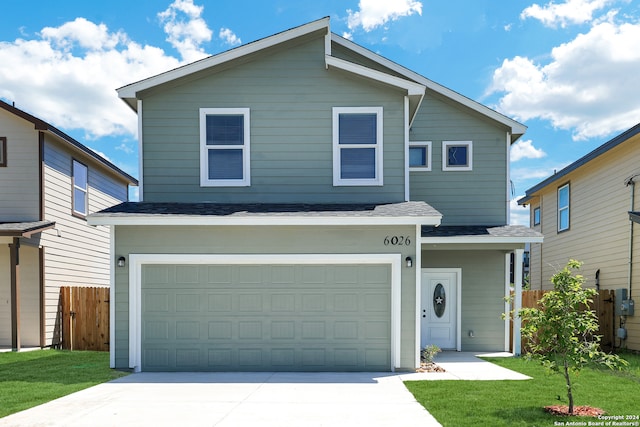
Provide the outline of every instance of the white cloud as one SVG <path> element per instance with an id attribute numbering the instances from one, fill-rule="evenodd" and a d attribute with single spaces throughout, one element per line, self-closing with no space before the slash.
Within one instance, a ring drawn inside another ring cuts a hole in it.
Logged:
<path id="1" fill-rule="evenodd" d="M 535 148 L 531 140 L 520 140 L 511 146 L 511 152 L 510 159 L 514 162 L 520 160 L 524 158 L 529 159 L 536 159 L 541 158 L 546 156 L 546 153 L 541 149 Z"/>
<path id="2" fill-rule="evenodd" d="M 227 44 L 227 45 L 234 46 L 242 44 L 242 42 L 240 38 L 231 30 L 227 28 L 221 28 L 219 32 L 219 38 L 223 40 L 223 42 Z"/>
<path id="3" fill-rule="evenodd" d="M 386 0 L 360 0 L 358 5 L 359 9 L 355 12 L 348 8 L 347 26 L 350 30 L 354 30 L 358 27 L 362 27 L 365 32 L 370 32 L 376 28 L 384 25 L 390 21 L 394 21 L 405 16 L 410 16 L 416 13 L 422 15 L 422 2 L 413 0 L 396 0 L 392 1 Z M 346 34 L 351 37 L 351 32 Z"/>
<path id="4" fill-rule="evenodd" d="M 618 0 L 566 0 L 565 2 L 555 3 L 552 1 L 543 6 L 535 4 L 524 9 L 520 16 L 521 19 L 532 18 L 541 21 L 545 26 L 554 27 L 561 26 L 563 28 L 570 24 L 581 24 L 591 22 L 594 18 L 594 12 L 598 11 Z"/>
<path id="5" fill-rule="evenodd" d="M 212 32 L 208 27 L 201 15 L 204 8 L 203 6 L 194 5 L 193 0 L 175 0 L 165 11 L 158 13 L 159 20 L 164 24 L 164 30 L 167 35 L 167 40 L 180 54 L 184 61 L 191 62 L 201 59 L 207 55 L 201 46 L 202 43 L 210 41 L 212 37 Z"/>
<path id="6" fill-rule="evenodd" d="M 529 207 L 524 207 L 517 204 L 517 200 L 523 197 L 523 195 L 516 197 L 510 201 L 510 216 L 509 225 L 519 225 L 530 226 L 530 220 Z"/>
<path id="7" fill-rule="evenodd" d="M 492 83 L 487 93 L 502 93 L 496 108 L 508 115 L 524 121 L 537 118 L 550 121 L 556 128 L 573 131 L 572 139 L 577 140 L 606 136 L 614 132 L 624 130 L 635 124 L 640 116 L 640 87 L 637 83 L 637 75 L 640 68 L 640 22 L 616 24 L 608 20 L 596 23 L 587 33 L 578 35 L 575 39 L 556 47 L 551 51 L 549 64 L 540 64 L 531 59 L 519 56 L 505 60 L 499 68 L 494 71 Z"/>
<path id="8" fill-rule="evenodd" d="M 110 32 L 104 24 L 96 24 L 83 18 L 77 18 L 58 27 L 46 27 L 32 40 L 20 39 L 10 42 L 0 42 L 0 96 L 10 102 L 15 102 L 17 107 L 66 130 L 83 129 L 88 140 L 109 135 L 126 135 L 135 136 L 137 132 L 137 120 L 135 114 L 116 96 L 115 89 L 124 85 L 176 67 L 181 64 L 176 58 L 169 56 L 160 48 L 140 45 L 132 41 L 123 32 Z"/>

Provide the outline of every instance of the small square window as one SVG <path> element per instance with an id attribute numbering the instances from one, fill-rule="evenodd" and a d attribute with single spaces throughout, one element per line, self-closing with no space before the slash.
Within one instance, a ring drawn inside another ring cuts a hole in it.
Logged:
<path id="1" fill-rule="evenodd" d="M 444 171 L 468 171 L 472 170 L 472 159 L 473 161 L 472 145 L 472 141 L 442 141 L 442 165 Z"/>
<path id="2" fill-rule="evenodd" d="M 533 211 L 533 224 L 534 226 L 539 225 L 541 220 L 540 217 L 540 207 L 536 207 Z"/>
<path id="3" fill-rule="evenodd" d="M 7 165 L 7 138 L 5 137 L 0 137 L 0 167 L 6 167 Z"/>
<path id="4" fill-rule="evenodd" d="M 431 171 L 431 142 L 429 141 L 427 142 L 411 142 L 409 149 L 409 165 L 410 171 Z"/>

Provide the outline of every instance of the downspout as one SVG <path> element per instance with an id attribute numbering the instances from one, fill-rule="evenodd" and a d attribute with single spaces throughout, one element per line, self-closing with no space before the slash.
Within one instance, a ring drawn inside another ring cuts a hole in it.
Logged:
<path id="1" fill-rule="evenodd" d="M 633 262 L 633 240 L 634 222 L 630 218 L 629 223 L 629 236 L 628 259 L 628 286 L 629 294 L 628 299 L 632 299 L 632 284 Z M 635 201 L 635 183 L 633 179 L 639 175 L 635 174 L 628 178 L 626 182 L 626 186 L 630 187 L 630 207 L 629 211 L 632 212 L 634 211 Z"/>

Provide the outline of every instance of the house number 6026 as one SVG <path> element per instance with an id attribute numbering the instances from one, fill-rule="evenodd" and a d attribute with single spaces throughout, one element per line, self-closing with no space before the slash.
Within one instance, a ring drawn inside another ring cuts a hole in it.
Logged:
<path id="1" fill-rule="evenodd" d="M 385 246 L 391 245 L 396 246 L 401 246 L 405 245 L 407 246 L 411 244 L 410 237 L 411 236 L 386 236 L 383 242 Z"/>

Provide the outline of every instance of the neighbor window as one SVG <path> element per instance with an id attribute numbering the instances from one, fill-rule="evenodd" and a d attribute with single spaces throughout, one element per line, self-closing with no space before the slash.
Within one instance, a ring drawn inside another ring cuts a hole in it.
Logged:
<path id="1" fill-rule="evenodd" d="M 472 141 L 442 141 L 442 166 L 444 171 L 467 171 L 472 170 Z"/>
<path id="2" fill-rule="evenodd" d="M 335 186 L 354 185 L 383 185 L 382 167 L 383 163 L 383 148 L 382 133 L 383 107 L 333 107 L 333 182 Z"/>
<path id="3" fill-rule="evenodd" d="M 250 186 L 250 172 L 249 168 L 250 162 L 250 110 L 246 108 L 200 108 L 200 152 L 201 186 Z"/>
<path id="4" fill-rule="evenodd" d="M 88 207 L 88 168 L 83 164 L 73 159 L 72 164 L 73 197 L 73 214 L 78 215 L 83 217 L 87 215 Z"/>
<path id="5" fill-rule="evenodd" d="M 533 211 L 533 226 L 540 225 L 540 207 L 536 207 Z"/>
<path id="6" fill-rule="evenodd" d="M 569 229 L 570 225 L 570 187 L 568 183 L 558 188 L 558 231 L 564 231 Z"/>
<path id="7" fill-rule="evenodd" d="M 411 171 L 431 171 L 431 141 L 425 142 L 411 142 L 409 149 L 409 167 Z"/>
<path id="8" fill-rule="evenodd" d="M 6 167 L 7 165 L 7 138 L 5 137 L 0 137 L 0 167 Z"/>

